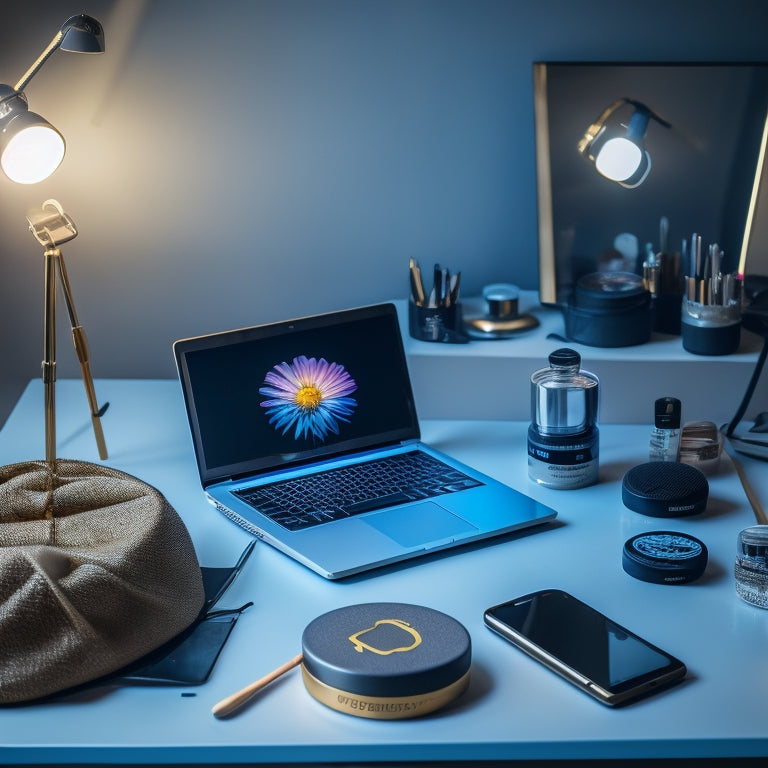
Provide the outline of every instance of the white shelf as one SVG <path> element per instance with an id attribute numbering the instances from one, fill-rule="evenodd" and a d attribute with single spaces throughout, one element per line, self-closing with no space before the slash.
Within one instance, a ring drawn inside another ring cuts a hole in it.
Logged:
<path id="1" fill-rule="evenodd" d="M 530 416 L 530 373 L 547 365 L 548 353 L 565 345 L 581 353 L 583 367 L 597 375 L 601 383 L 600 423 L 650 423 L 654 399 L 671 394 L 682 400 L 684 421 L 706 419 L 720 424 L 730 420 L 742 398 L 753 371 L 763 340 L 744 330 L 739 351 L 727 356 L 696 356 L 684 350 L 679 336 L 655 334 L 647 344 L 618 348 L 599 348 L 566 341 L 562 312 L 538 305 L 538 294 L 533 291 L 521 291 L 519 311 L 537 316 L 540 326 L 511 339 L 497 340 L 474 340 L 467 344 L 448 344 L 425 342 L 411 338 L 408 332 L 407 301 L 396 301 L 419 415 L 423 419 L 481 419 L 528 420 Z M 761 379 L 750 406 L 747 416 L 768 409 L 768 385 Z M 467 300 L 465 304 L 465 315 L 478 305 L 479 300 Z"/>

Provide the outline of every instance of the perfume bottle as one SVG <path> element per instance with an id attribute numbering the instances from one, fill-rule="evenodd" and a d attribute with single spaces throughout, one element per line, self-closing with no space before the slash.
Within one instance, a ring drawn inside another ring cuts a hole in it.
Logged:
<path id="1" fill-rule="evenodd" d="M 599 446 L 599 433 L 597 425 L 599 398 L 599 381 L 595 375 L 580 368 L 581 358 L 578 352 L 568 348 L 561 348 L 548 355 L 549 367 L 538 370 L 531 375 L 531 408 L 532 418 L 528 433 L 528 473 L 530 478 L 541 485 L 558 489 L 576 489 L 596 483 L 598 478 Z"/>
<path id="2" fill-rule="evenodd" d="M 663 397 L 655 400 L 654 417 L 654 426 L 651 432 L 649 456 L 650 461 L 678 461 L 680 439 L 681 403 L 679 399 L 672 397 Z"/>

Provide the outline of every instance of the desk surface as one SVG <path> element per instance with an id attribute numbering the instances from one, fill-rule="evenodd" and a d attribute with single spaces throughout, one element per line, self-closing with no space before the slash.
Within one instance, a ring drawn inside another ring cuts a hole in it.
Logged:
<path id="1" fill-rule="evenodd" d="M 553 491 L 530 484 L 526 472 L 525 422 L 436 421 L 423 423 L 423 439 L 559 510 L 558 522 L 536 533 L 512 535 L 337 582 L 326 581 L 266 545 L 257 545 L 245 568 L 220 603 L 221 608 L 254 603 L 240 618 L 207 683 L 197 687 L 98 687 L 43 703 L 0 709 L 0 763 L 137 763 L 326 762 L 699 757 L 768 756 L 768 732 L 764 715 L 768 667 L 768 613 L 743 602 L 735 595 L 732 568 L 737 532 L 756 521 L 731 462 L 725 457 L 720 473 L 711 477 L 709 509 L 695 518 L 660 521 L 627 510 L 621 503 L 620 483 L 625 470 L 647 459 L 648 427 L 609 425 L 602 427 L 600 484 L 576 491 Z M 216 702 L 297 654 L 304 625 L 320 614 L 343 605 L 376 601 L 412 602 L 438 609 L 461 621 L 470 633 L 474 653 L 469 691 L 448 707 L 422 719 L 386 722 L 356 718 L 327 709 L 307 694 L 297 669 L 270 686 L 233 718 L 217 721 L 209 711 Z M 483 608 L 542 587 L 562 587 L 687 662 L 688 681 L 669 691 L 623 709 L 604 708 L 484 628 Z M 233 565 L 251 538 L 207 504 L 199 485 L 179 387 L 175 381 L 102 381 L 95 382 L 100 402 L 111 402 L 103 423 L 110 457 L 106 462 L 159 488 L 185 520 L 204 566 Z M 621 546 L 632 534 L 662 528 L 689 532 L 706 543 L 711 557 L 703 578 L 687 586 L 652 585 L 630 578 L 621 568 Z M 32 381 L 0 434 L 0 464 L 43 456 L 43 401 L 42 384 Z M 98 462 L 81 381 L 58 382 L 58 455 Z M 743 460 L 759 498 L 768 498 L 765 464 Z"/>

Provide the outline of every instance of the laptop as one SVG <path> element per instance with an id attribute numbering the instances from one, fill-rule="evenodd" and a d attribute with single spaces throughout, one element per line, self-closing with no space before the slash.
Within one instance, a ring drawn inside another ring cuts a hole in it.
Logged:
<path id="1" fill-rule="evenodd" d="M 213 506 L 243 528 L 328 579 L 337 579 L 439 550 L 549 522 L 556 517 L 556 511 L 422 443 L 396 308 L 386 303 L 180 340 L 173 345 L 202 487 Z"/>

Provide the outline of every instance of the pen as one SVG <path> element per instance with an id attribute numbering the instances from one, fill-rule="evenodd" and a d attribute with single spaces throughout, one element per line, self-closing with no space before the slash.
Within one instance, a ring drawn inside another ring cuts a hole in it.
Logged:
<path id="1" fill-rule="evenodd" d="M 460 271 L 451 276 L 450 283 L 450 292 L 449 292 L 451 304 L 455 304 L 458 300 L 461 273 Z"/>
<path id="2" fill-rule="evenodd" d="M 425 302 L 425 295 L 421 275 L 420 268 L 417 261 L 410 257 L 410 273 L 411 291 L 414 302 L 419 306 L 423 306 Z"/>
<path id="3" fill-rule="evenodd" d="M 692 235 L 691 246 L 691 262 L 692 276 L 698 278 L 702 278 L 701 249 L 701 236 L 695 233 Z"/>
<path id="4" fill-rule="evenodd" d="M 433 270 L 433 288 L 434 300 L 430 300 L 430 306 L 436 307 L 438 306 L 442 306 L 443 302 L 443 273 L 439 264 L 435 263 Z"/>

